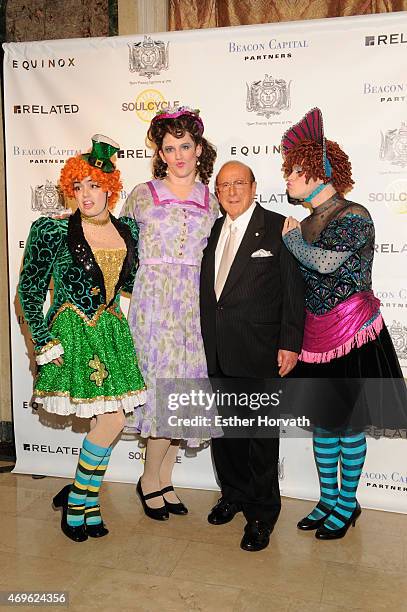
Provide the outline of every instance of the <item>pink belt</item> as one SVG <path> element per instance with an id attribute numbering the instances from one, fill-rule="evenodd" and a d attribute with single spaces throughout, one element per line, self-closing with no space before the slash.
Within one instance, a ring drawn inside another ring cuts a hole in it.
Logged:
<path id="1" fill-rule="evenodd" d="M 383 327 L 383 321 L 380 311 L 380 300 L 374 296 L 373 291 L 363 291 L 355 294 L 323 315 L 314 315 L 307 310 L 306 314 L 303 345 L 299 359 L 306 362 L 315 363 L 328 362 L 349 353 L 352 349 L 360 346 L 377 337 Z"/>
<path id="2" fill-rule="evenodd" d="M 168 264 L 181 264 L 191 266 L 195 266 L 199 267 L 200 263 L 195 260 L 186 258 L 177 258 L 163 255 L 165 256 L 159 257 L 147 258 L 143 258 L 139 260 L 140 265 L 151 265 L 167 263 Z"/>

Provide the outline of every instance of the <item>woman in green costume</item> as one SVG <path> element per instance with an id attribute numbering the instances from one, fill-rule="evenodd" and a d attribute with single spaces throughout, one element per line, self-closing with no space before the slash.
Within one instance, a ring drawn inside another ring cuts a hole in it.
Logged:
<path id="1" fill-rule="evenodd" d="M 54 506 L 62 509 L 61 527 L 64 534 L 74 541 L 84 541 L 89 537 L 101 537 L 108 533 L 100 515 L 99 492 L 112 450 L 112 444 L 123 428 L 125 416 L 145 401 L 145 388 L 127 321 L 120 308 L 120 291 L 131 292 L 137 267 L 138 226 L 133 219 L 124 216 L 119 220 L 109 213 L 118 199 L 121 187 L 120 174 L 110 159 L 119 149 L 118 144 L 99 134 L 92 137 L 92 149 L 90 153 L 70 158 L 61 171 L 60 184 L 65 196 L 74 197 L 78 208 L 69 218 L 57 219 L 42 217 L 33 223 L 28 240 L 19 285 L 20 301 L 34 342 L 39 373 L 35 383 L 33 399 L 48 412 L 91 419 L 91 428 L 83 443 L 74 482 L 61 490 L 53 499 Z M 54 284 L 53 302 L 45 317 L 42 310 L 52 276 Z"/>

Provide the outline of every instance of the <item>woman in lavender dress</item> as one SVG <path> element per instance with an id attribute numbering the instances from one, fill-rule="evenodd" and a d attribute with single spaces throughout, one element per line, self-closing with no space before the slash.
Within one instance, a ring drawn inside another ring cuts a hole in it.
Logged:
<path id="1" fill-rule="evenodd" d="M 137 349 L 140 367 L 148 389 L 147 402 L 140 417 L 134 425 L 143 437 L 148 437 L 145 468 L 136 488 L 145 512 L 151 519 L 164 520 L 169 519 L 169 513 L 186 514 L 188 509 L 179 501 L 172 487 L 172 472 L 183 431 L 171 429 L 163 424 L 159 417 L 165 408 L 156 394 L 158 379 L 196 379 L 208 377 L 199 319 L 199 279 L 202 254 L 212 227 L 218 215 L 218 203 L 207 187 L 216 157 L 216 149 L 202 136 L 204 127 L 198 111 L 183 107 L 167 110 L 153 117 L 147 136 L 155 147 L 153 162 L 154 180 L 136 186 L 128 197 L 122 215 L 133 217 L 139 225 L 139 253 L 140 265 L 136 278 L 129 313 L 129 322 Z M 189 446 L 198 446 L 201 441 L 211 437 L 211 429 L 203 427 L 199 430 L 199 438 L 186 440 Z M 198 174 L 201 182 L 195 182 Z"/>

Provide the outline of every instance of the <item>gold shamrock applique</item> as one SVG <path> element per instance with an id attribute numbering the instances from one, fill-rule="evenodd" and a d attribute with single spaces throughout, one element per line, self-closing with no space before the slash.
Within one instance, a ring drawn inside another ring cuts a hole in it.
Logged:
<path id="1" fill-rule="evenodd" d="M 100 288 L 98 287 L 92 287 L 91 292 L 92 296 L 93 294 L 94 296 L 99 294 L 100 292 Z"/>
<path id="2" fill-rule="evenodd" d="M 89 360 L 88 364 L 90 368 L 95 370 L 90 376 L 90 380 L 94 381 L 98 387 L 102 386 L 103 382 L 108 376 L 109 374 L 106 368 L 104 363 L 100 361 L 100 358 L 96 355 L 94 355 L 93 359 Z"/>

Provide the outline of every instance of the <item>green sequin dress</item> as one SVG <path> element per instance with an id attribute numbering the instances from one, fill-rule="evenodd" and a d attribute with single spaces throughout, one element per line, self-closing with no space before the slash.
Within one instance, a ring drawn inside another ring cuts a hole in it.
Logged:
<path id="1" fill-rule="evenodd" d="M 120 290 L 131 291 L 137 266 L 137 248 L 138 228 L 132 219 L 111 219 L 127 246 L 122 249 L 91 249 L 84 236 L 78 212 L 67 220 L 40 218 L 33 224 L 27 244 L 19 286 L 20 301 L 35 344 L 39 371 L 34 387 L 33 399 L 49 412 L 65 415 L 74 414 L 85 418 L 122 409 L 128 414 L 145 402 L 145 385 L 139 369 L 134 345 L 127 321 L 120 308 Z M 54 297 L 47 315 L 43 316 L 43 305 L 51 276 L 54 282 Z M 51 362 L 58 356 L 62 357 L 63 365 L 59 366 Z"/>

